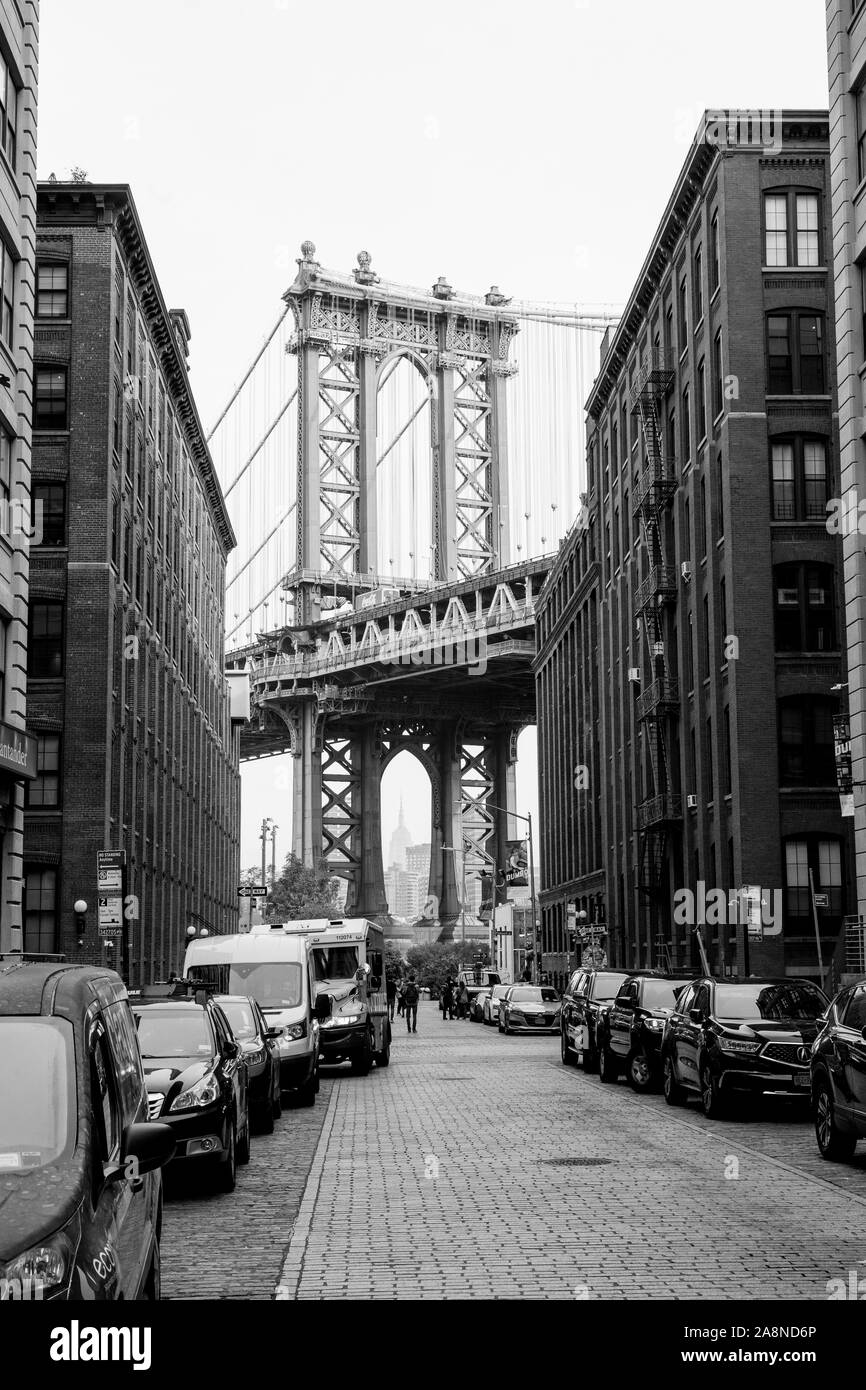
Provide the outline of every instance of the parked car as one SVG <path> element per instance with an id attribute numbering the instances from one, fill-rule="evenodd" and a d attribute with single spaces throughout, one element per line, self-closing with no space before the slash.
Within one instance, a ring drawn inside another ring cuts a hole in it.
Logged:
<path id="1" fill-rule="evenodd" d="M 247 1076 L 240 1045 L 234 1040 L 226 1015 L 205 990 L 192 991 L 185 981 L 173 986 L 156 986 L 130 993 L 148 1091 L 149 1117 L 170 1124 L 177 1144 L 172 1164 L 205 1163 L 212 1166 L 216 1188 L 229 1193 L 235 1189 L 237 1164 L 250 1160 L 250 1124 L 247 1093 Z"/>
<path id="2" fill-rule="evenodd" d="M 808 1100 L 810 1092 L 810 1051 L 829 1000 L 811 981 L 792 978 L 730 978 L 719 980 L 704 978 L 691 982 L 682 993 L 666 1023 L 662 1043 L 664 1097 L 670 1105 L 682 1105 L 690 1094 L 698 1095 L 707 1118 L 721 1117 L 735 1095 L 757 1097 L 769 1095 Z"/>
<path id="3" fill-rule="evenodd" d="M 519 984 L 511 987 L 501 1001 L 499 1011 L 499 1030 L 507 1034 L 517 1031 L 559 1032 L 560 998 L 554 987 L 528 984 Z"/>
<path id="4" fill-rule="evenodd" d="M 0 1174 L 0 1280 L 7 1295 L 60 1301 L 160 1298 L 160 1240 L 163 1204 L 160 1168 L 172 1157 L 175 1139 L 167 1124 L 149 1123 L 144 1075 L 126 990 L 120 976 L 109 970 L 52 963 L 27 963 L 0 957 Z"/>
<path id="5" fill-rule="evenodd" d="M 279 1039 L 284 1033 L 281 1027 L 269 1027 L 262 1010 L 254 998 L 247 996 L 217 995 L 214 999 L 228 1019 L 235 1040 L 240 1044 L 247 1073 L 249 1108 L 259 1130 L 264 1133 L 273 1133 L 275 1120 L 282 1114 Z"/>
<path id="6" fill-rule="evenodd" d="M 491 1026 L 498 1022 L 500 1005 L 502 999 L 512 986 L 508 984 L 499 984 L 494 986 L 484 1003 L 482 1013 L 482 1020 L 484 1024 Z"/>
<path id="7" fill-rule="evenodd" d="M 469 1011 L 469 1017 L 470 1021 L 477 1022 L 483 1021 L 483 1013 L 484 1003 L 492 991 L 488 988 L 484 988 L 470 996 Z"/>
<path id="8" fill-rule="evenodd" d="M 630 972 L 607 969 L 584 968 L 575 972 L 570 979 L 562 999 L 560 1023 L 561 1057 L 563 1064 L 570 1065 L 576 1056 L 582 1059 L 584 1069 L 589 1072 L 595 1071 L 598 1061 L 598 1028 L 600 1017 L 610 1006 L 621 986 L 628 977 Z"/>
<path id="9" fill-rule="evenodd" d="M 811 1057 L 811 1091 L 816 1137 L 821 1154 L 828 1160 L 844 1160 L 852 1157 L 859 1139 L 866 1138 L 866 979 L 841 989 L 832 1002 L 813 1046 Z"/>
<path id="10" fill-rule="evenodd" d="M 603 1083 L 612 1082 L 624 1071 L 633 1089 L 640 1093 L 657 1087 L 661 1079 L 661 1063 L 660 1046 L 666 1020 L 675 1006 L 677 996 L 691 981 L 693 976 L 674 976 L 642 974 L 629 977 L 622 985 L 609 1010 L 601 1016 L 599 1028 L 599 1074 Z"/>

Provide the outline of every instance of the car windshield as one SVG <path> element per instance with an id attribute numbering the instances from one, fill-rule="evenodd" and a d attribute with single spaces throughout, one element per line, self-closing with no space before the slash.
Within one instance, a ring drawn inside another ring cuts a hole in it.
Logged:
<path id="1" fill-rule="evenodd" d="M 492 991 L 492 997 L 497 998 L 503 997 L 511 986 L 503 985 L 496 985 Z"/>
<path id="2" fill-rule="evenodd" d="M 625 973 L 609 973 L 596 975 L 592 986 L 591 997 L 596 1000 L 614 999 L 618 993 L 621 985 L 628 977 Z"/>
<path id="3" fill-rule="evenodd" d="M 217 998 L 217 1002 L 228 1019 L 235 1039 L 239 1041 L 243 1041 L 256 1037 L 258 1030 L 258 1022 L 252 1007 L 246 1000 L 230 1000 L 223 998 Z"/>
<path id="4" fill-rule="evenodd" d="M 54 1018 L 0 1017 L 0 1054 L 6 1061 L 0 1069 L 0 1177 L 40 1168 L 57 1161 L 74 1144 L 76 1124 L 73 1041 L 70 1025 Z"/>
<path id="5" fill-rule="evenodd" d="M 684 980 L 676 981 L 654 980 L 650 979 L 645 981 L 643 992 L 643 1006 L 649 1009 L 673 1009 L 678 995 L 688 982 Z"/>
<path id="6" fill-rule="evenodd" d="M 358 947 L 345 945 L 315 946 L 313 952 L 315 973 L 317 981 L 324 982 L 353 979 L 359 966 Z"/>
<path id="7" fill-rule="evenodd" d="M 718 1017 L 734 1019 L 751 1019 L 759 1017 L 768 1021 L 799 1020 L 809 1021 L 817 1018 L 827 1009 L 827 1000 L 817 988 L 807 982 L 786 982 L 769 984 L 757 982 L 753 984 L 718 984 L 715 994 L 715 1013 Z"/>
<path id="8" fill-rule="evenodd" d="M 213 1034 L 204 1009 L 199 1008 L 189 1009 L 145 1007 L 134 1011 L 137 1026 L 140 1051 L 144 1060 L 162 1058 L 204 1058 L 215 1054 L 215 1044 Z"/>
<path id="9" fill-rule="evenodd" d="M 542 987 L 524 987 L 514 989 L 510 998 L 510 1002 L 554 1003 L 559 1001 L 555 989 Z"/>
<path id="10" fill-rule="evenodd" d="M 229 974 L 229 992 L 253 996 L 262 1009 L 296 1008 L 302 1001 L 302 965 L 297 962 L 256 962 L 252 963 L 233 963 Z"/>

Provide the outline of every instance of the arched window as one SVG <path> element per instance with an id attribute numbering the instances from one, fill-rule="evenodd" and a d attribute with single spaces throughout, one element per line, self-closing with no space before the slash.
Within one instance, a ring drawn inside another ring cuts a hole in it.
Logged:
<path id="1" fill-rule="evenodd" d="M 837 705 L 829 698 L 798 694 L 778 701 L 779 774 L 780 786 L 834 786 L 836 781 L 832 719 Z"/>
<path id="2" fill-rule="evenodd" d="M 821 652 L 836 650 L 838 646 L 835 628 L 834 595 L 834 574 L 832 566 L 820 564 L 789 564 L 774 567 L 775 649 L 780 652 L 808 651 Z"/>

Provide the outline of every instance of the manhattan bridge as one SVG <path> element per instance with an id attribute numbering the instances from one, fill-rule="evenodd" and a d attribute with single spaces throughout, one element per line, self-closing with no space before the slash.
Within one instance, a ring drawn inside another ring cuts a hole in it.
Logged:
<path id="1" fill-rule="evenodd" d="M 458 914 L 460 874 L 505 858 L 505 840 L 520 838 L 513 819 L 518 734 L 536 719 L 533 671 L 535 610 L 559 543 L 579 514 L 584 474 L 582 406 L 597 367 L 601 339 L 616 313 L 511 300 L 494 285 L 483 297 L 456 292 L 442 276 L 428 291 L 385 282 L 362 251 L 351 274 L 325 269 L 307 240 L 279 318 L 210 433 L 211 447 L 239 541 L 227 574 L 226 665 L 250 674 L 254 718 L 241 737 L 242 760 L 291 754 L 293 851 L 308 867 L 322 863 L 346 884 L 345 913 L 387 920 L 380 810 L 381 780 L 387 765 L 404 750 L 420 760 L 431 782 L 430 893 L 442 939 L 449 939 Z"/>

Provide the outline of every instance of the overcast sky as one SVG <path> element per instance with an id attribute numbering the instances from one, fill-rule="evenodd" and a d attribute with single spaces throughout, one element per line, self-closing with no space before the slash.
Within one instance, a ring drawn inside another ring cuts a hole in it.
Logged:
<path id="1" fill-rule="evenodd" d="M 428 287 L 441 274 L 461 289 L 483 293 L 492 282 L 522 299 L 624 303 L 704 107 L 824 107 L 828 104 L 823 0 L 654 0 L 533 0 L 439 0 L 434 7 L 394 0 L 332 0 L 326 5 L 282 0 L 42 0 L 40 29 L 39 174 L 65 178 L 76 164 L 92 179 L 131 184 L 166 300 L 189 311 L 193 384 L 202 418 L 209 426 L 275 320 L 303 238 L 312 237 L 324 265 L 350 268 L 362 247 L 373 254 L 374 268 L 387 278 Z M 245 770 L 242 865 L 257 862 L 259 822 L 266 813 L 280 823 L 279 854 L 288 848 L 289 804 L 285 771 L 274 761 Z M 402 786 L 408 826 L 418 841 L 428 840 L 426 775 L 394 764 L 385 787 L 383 843 L 391 838 Z M 519 809 L 535 809 L 534 759 L 528 755 L 519 782 Z"/>

